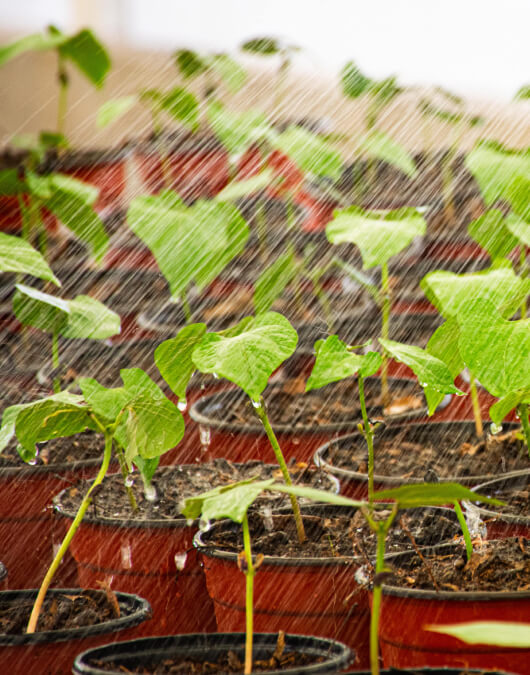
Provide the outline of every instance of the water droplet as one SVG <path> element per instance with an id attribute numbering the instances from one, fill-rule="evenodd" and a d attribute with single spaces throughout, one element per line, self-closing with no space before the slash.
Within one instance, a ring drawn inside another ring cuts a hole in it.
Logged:
<path id="1" fill-rule="evenodd" d="M 503 428 L 502 425 L 498 425 L 492 422 L 490 426 L 490 433 L 493 435 L 495 435 L 501 432 Z"/>
<path id="2" fill-rule="evenodd" d="M 126 477 L 124 481 L 125 486 L 128 488 L 132 487 L 134 483 L 134 478 L 131 472 Z"/>
<path id="3" fill-rule="evenodd" d="M 185 398 L 180 400 L 179 400 L 177 404 L 178 409 L 182 412 L 185 412 L 187 408 L 187 402 Z"/>
<path id="4" fill-rule="evenodd" d="M 211 528 L 212 526 L 210 520 L 206 519 L 205 519 L 201 517 L 199 521 L 199 530 L 202 532 L 208 532 Z"/>
<path id="5" fill-rule="evenodd" d="M 215 373 L 212 373 L 214 378 L 217 379 L 219 379 L 219 375 L 218 374 L 214 372 Z"/>
<path id="6" fill-rule="evenodd" d="M 263 518 L 263 525 L 267 531 L 272 531 L 274 527 L 274 523 L 272 517 L 272 508 L 268 506 L 263 508 L 262 512 Z"/>
<path id="7" fill-rule="evenodd" d="M 473 538 L 478 538 L 485 539 L 487 535 L 487 528 L 484 522 L 481 520 L 479 511 L 474 506 L 469 503 L 465 503 L 465 518 L 470 536 Z"/>
<path id="8" fill-rule="evenodd" d="M 186 520 L 186 524 L 188 527 L 192 527 L 194 524 L 194 519 L 190 518 Z"/>
<path id="9" fill-rule="evenodd" d="M 128 543 L 121 546 L 121 564 L 124 569 L 132 569 L 132 551 L 130 546 Z"/>
<path id="10" fill-rule="evenodd" d="M 365 586 L 369 584 L 369 577 L 365 567 L 361 566 L 355 571 L 354 578 L 356 583 L 361 586 Z"/>
<path id="11" fill-rule="evenodd" d="M 38 465 L 37 464 L 38 462 L 37 457 L 33 457 L 35 458 L 29 459 L 27 463 L 32 466 Z"/>
<path id="12" fill-rule="evenodd" d="M 199 424 L 200 441 L 202 445 L 207 447 L 210 445 L 211 439 L 211 432 L 210 428 Z"/>
<path id="13" fill-rule="evenodd" d="M 261 402 L 259 401 L 252 400 L 252 404 L 254 408 L 259 409 L 261 408 Z"/>
<path id="14" fill-rule="evenodd" d="M 157 499 L 157 493 L 156 488 L 152 485 L 146 485 L 144 491 L 145 497 L 148 502 L 152 503 L 156 501 Z"/>
<path id="15" fill-rule="evenodd" d="M 182 571 L 184 568 L 186 564 L 187 558 L 187 553 L 185 550 L 184 552 L 175 554 L 174 558 L 175 562 L 176 568 L 178 571 Z"/>

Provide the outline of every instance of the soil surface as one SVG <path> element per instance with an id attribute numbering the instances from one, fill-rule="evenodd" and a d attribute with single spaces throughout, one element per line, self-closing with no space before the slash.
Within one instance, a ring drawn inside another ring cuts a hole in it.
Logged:
<path id="1" fill-rule="evenodd" d="M 37 444 L 38 454 L 34 466 L 43 466 L 65 464 L 71 464 L 85 460 L 103 458 L 104 444 L 103 434 L 98 434 L 92 431 L 87 431 L 71 437 L 58 438 Z M 24 466 L 28 466 L 20 457 L 17 451 L 17 443 L 15 439 L 0 453 L 0 468 Z"/>
<path id="2" fill-rule="evenodd" d="M 459 545 L 455 551 L 433 551 L 423 555 L 424 561 L 415 555 L 406 561 L 389 561 L 393 569 L 393 574 L 389 585 L 404 588 L 435 590 L 432 579 L 434 577 L 439 591 L 489 591 L 530 591 L 530 540 L 522 537 L 513 538 L 475 542 L 474 551 L 469 561 L 467 561 L 464 547 Z"/>
<path id="3" fill-rule="evenodd" d="M 249 516 L 249 522 L 253 554 L 291 558 L 357 558 L 369 564 L 376 551 L 376 536 L 370 529 L 362 513 L 358 510 L 313 506 L 306 508 L 303 518 L 307 539 L 302 545 L 297 541 L 293 515 L 274 515 L 270 517 L 261 513 L 254 513 Z M 393 553 L 449 541 L 460 535 L 461 531 L 453 511 L 446 509 L 430 509 L 418 508 L 399 513 L 387 539 L 386 553 Z M 227 522 L 214 526 L 209 532 L 203 533 L 202 540 L 209 547 L 218 548 L 238 554 L 243 548 L 242 527 L 237 524 Z M 382 516 L 389 516 L 388 512 L 382 510 Z"/>
<path id="4" fill-rule="evenodd" d="M 504 502 L 505 506 L 483 505 L 488 511 L 493 511 L 500 514 L 507 514 L 526 518 L 530 523 L 530 472 L 526 476 L 516 479 L 513 485 L 492 488 L 486 487 L 481 489 L 480 492 L 485 495 L 494 497 Z M 506 483 L 511 483 L 508 479 Z"/>
<path id="5" fill-rule="evenodd" d="M 137 473 L 131 488 L 137 503 L 138 510 L 133 514 L 121 473 L 107 476 L 93 498 L 93 502 L 87 513 L 87 517 L 115 519 L 126 521 L 173 520 L 182 518 L 180 510 L 184 499 L 211 489 L 219 485 L 225 485 L 253 477 L 263 480 L 273 477 L 279 482 L 283 482 L 281 471 L 276 467 L 255 461 L 244 464 L 234 464 L 225 459 L 219 458 L 212 462 L 199 465 L 172 467 L 159 467 L 152 481 L 158 497 L 154 503 L 146 499 L 141 478 Z M 290 473 L 294 484 L 332 491 L 336 491 L 336 485 L 324 471 L 309 468 L 304 464 L 295 464 L 290 467 Z M 62 507 L 69 513 L 75 513 L 85 492 L 83 485 L 66 490 L 61 500 Z M 289 503 L 288 496 L 277 493 L 267 493 L 256 502 L 261 507 L 276 508 Z"/>
<path id="6" fill-rule="evenodd" d="M 352 378 L 309 392 L 305 392 L 305 378 L 288 379 L 282 384 L 266 390 L 264 394 L 268 415 L 272 425 L 283 425 L 293 429 L 300 429 L 304 427 L 319 427 L 323 425 L 354 423 L 361 420 L 357 381 Z M 422 409 L 425 403 L 420 388 L 414 381 L 407 382 L 402 381 L 393 386 L 390 379 L 390 385 L 393 396 L 393 403 L 386 412 L 391 414 Z M 231 424 L 258 426 L 260 422 L 250 401 L 246 396 L 232 394 L 222 405 L 223 421 Z M 369 415 L 383 415 L 380 391 L 380 381 L 367 379 L 365 383 L 366 404 Z M 201 407 L 201 413 L 219 420 L 221 405 L 216 403 L 209 408 Z"/>
<path id="7" fill-rule="evenodd" d="M 376 475 L 409 478 L 424 479 L 428 474 L 430 483 L 440 478 L 479 476 L 492 476 L 529 467 L 528 454 L 523 442 L 513 433 L 492 436 L 488 434 L 485 439 L 477 442 L 474 438 L 463 441 L 459 439 L 457 430 L 452 434 L 437 432 L 433 426 L 431 437 L 425 438 L 426 434 L 422 434 L 422 439 L 416 441 L 409 430 L 405 429 L 398 435 L 378 442 L 376 433 L 374 450 L 375 450 Z M 367 473 L 367 452 L 364 439 L 360 438 L 356 442 L 346 446 L 333 444 L 324 459 L 333 466 L 360 473 Z"/>
<path id="8" fill-rule="evenodd" d="M 65 594 L 58 595 L 54 594 L 46 597 L 37 626 L 37 632 L 72 629 L 95 625 L 118 618 L 121 610 L 116 596 L 110 589 L 104 590 L 84 590 L 75 595 Z M 0 634 L 9 635 L 19 635 L 25 633 L 33 605 L 31 598 L 21 602 L 20 600 L 14 602 L 0 601 Z"/>

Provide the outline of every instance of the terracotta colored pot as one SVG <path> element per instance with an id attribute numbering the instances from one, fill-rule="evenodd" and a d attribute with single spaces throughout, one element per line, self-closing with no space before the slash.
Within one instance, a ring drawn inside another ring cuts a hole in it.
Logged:
<path id="1" fill-rule="evenodd" d="M 0 591 L 2 591 L 7 590 L 8 586 L 8 573 L 7 569 L 4 564 L 0 562 Z"/>
<path id="2" fill-rule="evenodd" d="M 178 636 L 180 635 L 122 642 L 90 650 L 79 655 L 75 660 L 73 672 L 80 675 L 122 674 L 124 668 L 140 667 L 144 664 L 160 663 L 164 660 L 181 656 L 214 663 L 220 654 L 230 650 L 237 654 L 240 660 L 244 662 L 245 633 L 222 633 L 205 635 L 201 634 Z M 306 636 L 285 634 L 285 650 L 313 654 L 324 658 L 323 662 L 307 666 L 260 671 L 265 674 L 280 673 L 287 675 L 321 674 L 339 672 L 352 661 L 354 655 L 348 647 L 335 641 Z M 277 634 L 253 633 L 253 653 L 255 659 L 269 659 L 274 651 L 278 638 Z M 91 660 L 115 664 L 116 670 L 103 670 L 91 664 Z"/>
<path id="3" fill-rule="evenodd" d="M 110 640 L 133 638 L 138 635 L 138 625 L 150 618 L 150 607 L 146 601 L 135 595 L 118 593 L 117 597 L 120 607 L 121 614 L 120 618 L 94 625 L 75 629 L 48 631 L 31 634 L 0 635 L 0 660 L 3 672 L 12 675 L 22 675 L 28 673 L 39 673 L 39 675 L 68 675 L 71 671 L 75 657 L 81 651 L 98 646 Z M 20 599 L 20 603 L 34 602 L 38 590 L 33 589 L 24 591 L 3 591 L 0 595 L 0 603 Z M 49 589 L 48 594 L 62 594 L 75 595 L 81 592 L 79 588 Z"/>
<path id="4" fill-rule="evenodd" d="M 495 510 L 490 506 L 470 504 L 465 507 L 475 511 L 486 524 L 488 537 L 492 539 L 516 536 L 530 537 L 530 513 L 517 513 L 510 509 L 509 503 L 506 507 L 499 507 Z M 477 493 L 506 501 L 510 494 L 521 493 L 521 498 L 530 491 L 530 471 L 526 470 L 477 485 L 474 489 Z"/>
<path id="5" fill-rule="evenodd" d="M 229 411 L 233 405 L 239 401 L 246 401 L 247 397 L 241 390 L 237 389 L 202 397 L 190 408 L 190 416 L 200 427 L 201 441 L 205 447 L 205 458 L 224 457 L 232 461 L 247 461 L 251 459 L 272 460 L 273 451 L 263 428 L 257 417 L 255 422 L 248 424 L 241 422 L 227 422 L 224 418 L 224 411 Z M 271 422 L 286 461 L 294 460 L 310 462 L 317 448 L 328 441 L 356 428 L 361 418 L 359 414 L 350 420 L 331 423 L 317 423 L 295 427 L 291 424 Z M 395 422 L 413 419 L 424 414 L 425 410 L 423 405 L 417 410 L 389 417 Z M 400 386 L 418 394 L 417 385 L 409 380 L 389 378 L 390 387 Z M 334 384 L 320 390 L 323 406 L 328 401 L 333 401 Z M 380 389 L 380 378 L 366 378 L 365 383 L 366 393 Z M 277 392 L 282 392 L 282 385 L 271 385 L 265 393 L 265 401 L 271 401 Z M 372 417 L 382 416 L 381 406 L 369 409 L 368 414 Z M 296 394 L 302 403 L 308 395 Z"/>
<path id="6" fill-rule="evenodd" d="M 447 624 L 476 621 L 504 621 L 527 622 L 530 615 L 530 591 L 510 592 L 453 592 L 445 590 L 435 591 L 401 588 L 383 585 L 380 626 L 380 647 L 385 666 L 409 667 L 420 666 L 435 666 L 489 668 L 497 668 L 522 675 L 528 672 L 530 650 L 481 645 L 468 645 L 453 637 L 425 630 L 426 625 Z M 450 544 L 430 549 L 439 554 L 454 551 L 454 545 Z M 392 565 L 397 568 L 400 560 L 410 554 L 403 554 L 392 558 Z"/>
<path id="7" fill-rule="evenodd" d="M 0 231 L 10 234 L 18 234 L 22 232 L 22 219 L 19 202 L 17 196 L 4 195 L 0 195 Z M 58 227 L 58 221 L 55 215 L 46 209 L 41 209 L 41 218 L 49 235 L 57 233 Z M 23 195 L 23 199 L 26 200 L 26 195 Z"/>
<path id="8" fill-rule="evenodd" d="M 384 669 L 380 671 L 380 675 L 515 675 L 506 671 L 492 670 L 477 669 L 447 668 L 443 667 L 437 668 L 422 667 L 410 669 L 392 668 L 390 669 Z M 371 675 L 371 671 L 347 670 L 342 673 L 356 673 L 356 675 Z"/>
<path id="9" fill-rule="evenodd" d="M 378 446 L 381 442 L 399 437 L 405 442 L 409 439 L 415 442 L 423 440 L 429 441 L 455 437 L 455 446 L 466 441 L 476 440 L 474 424 L 470 422 L 421 422 L 402 425 L 392 425 L 377 431 L 374 440 L 375 471 L 374 486 L 376 490 L 388 489 L 398 487 L 404 483 L 421 483 L 425 480 L 424 476 L 410 477 L 404 478 L 397 475 L 384 475 L 378 472 L 377 466 Z M 342 493 L 349 497 L 359 499 L 366 498 L 368 494 L 368 474 L 335 465 L 333 458 L 334 454 L 341 449 L 366 448 L 366 442 L 361 433 L 357 432 L 330 441 L 316 450 L 314 457 L 314 463 L 333 474 L 340 480 Z M 442 482 L 458 482 L 470 487 L 475 486 L 486 481 L 491 476 L 479 475 L 457 475 L 445 477 L 440 476 L 436 479 Z M 429 467 L 424 466 L 418 457 L 422 470 L 427 471 Z M 514 424 L 506 428 L 515 428 L 518 426 Z"/>

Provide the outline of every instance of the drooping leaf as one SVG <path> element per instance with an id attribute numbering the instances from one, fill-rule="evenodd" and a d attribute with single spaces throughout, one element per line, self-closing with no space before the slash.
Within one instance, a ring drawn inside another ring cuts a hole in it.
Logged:
<path id="1" fill-rule="evenodd" d="M 475 502 L 497 505 L 502 505 L 502 502 L 496 499 L 480 495 L 457 483 L 449 482 L 445 483 L 429 483 L 405 485 L 395 488 L 374 492 L 374 501 L 396 501 L 401 508 L 412 508 L 420 506 L 431 506 L 444 505 L 465 500 Z"/>
<path id="2" fill-rule="evenodd" d="M 283 255 L 279 257 L 269 266 L 265 267 L 255 283 L 255 287 L 253 299 L 256 314 L 261 314 L 270 310 L 275 300 L 280 297 L 286 288 L 293 280 L 296 276 L 298 271 L 298 267 L 293 249 L 291 248 Z"/>
<path id="3" fill-rule="evenodd" d="M 413 159 L 409 152 L 386 133 L 373 127 L 369 132 L 358 141 L 357 145 L 359 150 L 369 156 L 383 161 L 399 169 L 413 180 L 418 173 Z"/>
<path id="4" fill-rule="evenodd" d="M 264 55 L 271 55 L 279 53 L 282 49 L 280 42 L 276 38 L 268 37 L 259 37 L 246 41 L 241 46 L 241 50 L 249 52 Z"/>
<path id="5" fill-rule="evenodd" d="M 202 517 L 205 521 L 216 520 L 223 518 L 229 518 L 235 522 L 241 523 L 243 520 L 249 508 L 256 499 L 263 491 L 265 486 L 273 483 L 275 479 L 270 479 L 266 481 L 250 482 L 243 484 L 239 484 L 230 489 L 223 490 L 218 493 L 203 497 L 201 506 L 200 506 Z M 185 508 L 185 515 L 192 512 L 197 513 L 198 503 L 196 502 L 191 506 L 186 499 Z"/>
<path id="6" fill-rule="evenodd" d="M 424 236 L 426 229 L 425 220 L 415 208 L 406 208 L 384 213 L 365 211 L 357 207 L 352 207 L 340 211 L 336 211 L 333 219 L 326 227 L 326 233 L 329 241 L 334 244 L 338 244 L 347 242 L 355 244 L 359 247 L 362 256 L 364 269 L 387 263 L 389 259 L 403 250 L 418 236 Z"/>
<path id="7" fill-rule="evenodd" d="M 501 425 L 502 421 L 506 418 L 509 413 L 522 403 L 530 404 L 530 391 L 519 391 L 517 392 L 511 392 L 502 397 L 494 404 L 490 407 L 489 412 L 490 418 L 497 426 Z"/>
<path id="8" fill-rule="evenodd" d="M 525 176 L 519 176 L 515 177 L 506 193 L 505 198 L 510 204 L 515 214 L 522 218 L 528 223 L 530 223 L 530 175 Z"/>
<path id="9" fill-rule="evenodd" d="M 236 61 L 227 54 L 223 53 L 212 55 L 208 60 L 208 66 L 225 84 L 228 90 L 232 94 L 237 93 L 245 83 L 247 76 L 245 69 Z"/>
<path id="10" fill-rule="evenodd" d="M 134 107 L 138 101 L 138 97 L 134 95 L 130 95 L 106 101 L 98 110 L 96 119 L 96 123 L 99 128 L 103 128 L 116 121 Z"/>
<path id="11" fill-rule="evenodd" d="M 331 335 L 318 346 L 315 364 L 306 384 L 306 392 L 352 376 L 358 373 L 364 377 L 372 375 L 378 370 L 381 364 L 381 355 L 375 351 L 362 355 L 352 352 L 345 343 L 340 340 L 337 335 Z"/>
<path id="12" fill-rule="evenodd" d="M 246 325 L 246 330 L 233 337 L 225 337 L 216 333 L 208 333 L 193 353 L 192 359 L 199 370 L 206 373 L 214 373 L 229 380 L 239 386 L 255 401 L 259 401 L 261 394 L 265 388 L 272 373 L 294 352 L 297 342 L 297 334 L 286 318 L 276 312 L 268 312 L 257 317 Z"/>
<path id="13" fill-rule="evenodd" d="M 199 105 L 195 96 L 190 92 L 185 89 L 176 87 L 162 96 L 159 100 L 159 107 L 177 121 L 183 123 L 193 131 L 197 130 L 198 124 Z"/>
<path id="14" fill-rule="evenodd" d="M 45 33 L 38 33 L 26 36 L 11 43 L 0 47 L 0 66 L 19 55 L 29 51 L 43 51 L 57 47 L 69 39 L 65 34 Z"/>
<path id="15" fill-rule="evenodd" d="M 269 486 L 264 486 L 267 491 L 280 492 L 309 500 L 317 503 L 319 502 L 332 504 L 340 506 L 347 506 L 356 508 L 367 504 L 361 501 L 355 500 L 336 494 L 313 488 L 294 485 L 277 484 L 273 484 Z"/>
<path id="16" fill-rule="evenodd" d="M 437 328 L 429 340 L 426 349 L 428 353 L 444 362 L 448 369 L 453 380 L 461 373 L 464 368 L 464 364 L 459 349 L 458 342 L 460 334 L 460 330 L 456 319 L 452 319 L 445 322 Z M 428 386 L 424 390 L 429 410 L 435 410 L 446 395 Z"/>
<path id="17" fill-rule="evenodd" d="M 258 174 L 247 179 L 230 183 L 218 193 L 215 199 L 218 201 L 233 201 L 250 196 L 265 189 L 272 184 L 274 177 L 270 168 L 267 168 Z"/>
<path id="18" fill-rule="evenodd" d="M 511 233 L 522 243 L 526 246 L 530 248 L 530 223 L 526 222 L 518 217 L 514 214 L 509 214 L 505 220 L 506 226 Z"/>
<path id="19" fill-rule="evenodd" d="M 212 102 L 208 107 L 207 114 L 209 123 L 215 135 L 231 154 L 242 153 L 252 145 L 258 143 L 272 134 L 272 128 L 264 115 L 260 111 L 250 110 L 239 113 L 231 112 L 218 102 Z"/>
<path id="20" fill-rule="evenodd" d="M 50 176 L 42 176 L 31 170 L 27 170 L 25 173 L 26 184 L 29 192 L 40 199 L 45 200 L 51 197 L 53 188 L 51 178 Z"/>
<path id="21" fill-rule="evenodd" d="M 107 74 L 110 70 L 111 64 L 110 58 L 105 48 L 90 29 L 83 29 L 75 35 L 68 39 L 59 46 L 59 51 L 62 57 L 71 60 L 90 82 L 99 88 L 103 85 Z"/>
<path id="22" fill-rule="evenodd" d="M 186 79 L 194 77 L 200 74 L 206 70 L 207 66 L 204 60 L 201 58 L 197 52 L 187 49 L 179 49 L 174 54 L 175 63 L 181 75 Z"/>
<path id="23" fill-rule="evenodd" d="M 427 274 L 419 284 L 429 300 L 440 312 L 444 317 L 449 318 L 455 317 L 467 307 L 473 301 L 479 299 L 489 300 L 507 317 L 511 316 L 529 292 L 530 288 L 530 280 L 518 277 L 511 268 L 504 267 L 470 274 L 456 274 L 445 271 L 437 271 Z"/>
<path id="24" fill-rule="evenodd" d="M 341 72 L 341 80 L 343 92 L 348 96 L 352 98 L 357 98 L 368 91 L 372 83 L 370 79 L 363 75 L 354 62 L 352 61 L 346 63 Z"/>
<path id="25" fill-rule="evenodd" d="M 518 240 L 513 235 L 506 224 L 502 212 L 493 208 L 468 225 L 468 233 L 479 245 L 487 251 L 492 260 L 506 257 L 518 244 Z"/>
<path id="26" fill-rule="evenodd" d="M 315 134 L 298 126 L 290 126 L 273 140 L 273 145 L 293 160 L 297 166 L 305 172 L 318 176 L 324 176 L 334 179 L 338 179 L 342 172 L 343 163 L 340 155 L 327 141 Z"/>
<path id="27" fill-rule="evenodd" d="M 156 349 L 154 355 L 154 361 L 160 373 L 171 389 L 181 400 L 185 400 L 187 386 L 192 375 L 196 368 L 191 358 L 194 350 L 205 334 L 207 329 L 206 324 L 198 323 L 186 326 L 180 330 L 176 337 L 162 342 Z"/>
<path id="28" fill-rule="evenodd" d="M 60 282 L 54 274 L 42 255 L 27 242 L 19 237 L 6 234 L 0 232 L 0 271 L 5 272 L 13 272 L 19 274 L 28 274 L 46 281 L 50 281 L 58 286 L 62 286 Z"/>
<path id="29" fill-rule="evenodd" d="M 493 645 L 506 648 L 530 648 L 530 623 L 502 621 L 477 621 L 475 622 L 463 622 L 455 624 L 442 624 L 423 626 L 424 630 L 450 635 L 469 644 L 476 644 Z"/>
<path id="30" fill-rule="evenodd" d="M 68 302 L 70 310 L 67 323 L 65 327 L 61 329 L 61 333 L 64 337 L 71 338 L 98 339 L 105 339 L 120 333 L 120 319 L 119 315 L 112 311 L 99 301 L 89 296 L 84 295 L 80 295 Z"/>
<path id="31" fill-rule="evenodd" d="M 67 325 L 70 309 L 68 302 L 64 300 L 30 287 L 21 284 L 17 284 L 15 293 L 13 297 L 13 309 L 17 318 L 23 325 L 32 326 L 45 332 L 54 333 L 58 333 Z"/>

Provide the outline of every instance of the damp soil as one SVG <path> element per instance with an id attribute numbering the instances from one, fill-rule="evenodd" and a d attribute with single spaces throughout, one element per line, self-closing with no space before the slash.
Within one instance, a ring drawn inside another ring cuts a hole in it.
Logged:
<path id="1" fill-rule="evenodd" d="M 49 594 L 45 599 L 42 612 L 39 618 L 37 626 L 37 632 L 78 629 L 84 627 L 92 626 L 119 618 L 121 610 L 119 603 L 114 593 L 109 588 L 105 591 L 88 589 L 74 594 L 60 593 Z M 32 598 L 25 600 L 18 599 L 13 601 L 0 600 L 0 635 L 19 635 L 25 633 L 33 605 Z"/>
<path id="2" fill-rule="evenodd" d="M 305 392 L 305 377 L 288 380 L 265 391 L 264 396 L 268 415 L 273 428 L 282 426 L 291 429 L 301 429 L 309 427 L 321 427 L 325 425 L 353 424 L 361 419 L 357 381 L 352 379 L 329 385 L 318 390 Z M 243 426 L 257 426 L 259 422 L 254 409 L 247 396 L 226 394 L 227 398 L 211 405 L 208 409 L 204 405 L 201 409 L 202 414 L 218 419 L 221 409 L 223 422 Z M 422 410 L 424 406 L 424 399 L 419 386 L 413 381 L 393 382 L 389 381 L 394 400 L 385 413 L 393 415 Z M 365 382 L 365 392 L 368 414 L 381 416 L 383 412 L 380 389 L 380 380 L 367 378 Z"/>
<path id="3" fill-rule="evenodd" d="M 64 437 L 37 444 L 38 452 L 35 463 L 30 467 L 62 465 L 66 464 L 73 465 L 78 462 L 89 460 L 102 459 L 104 448 L 104 436 L 91 431 L 87 431 L 72 437 Z M 0 468 L 28 466 L 21 458 L 17 451 L 17 442 L 12 440 L 0 455 Z"/>
<path id="4" fill-rule="evenodd" d="M 313 505 L 304 509 L 303 519 L 307 540 L 301 545 L 297 539 L 294 520 L 291 514 L 270 516 L 257 512 L 248 515 L 253 554 L 289 558 L 355 558 L 370 565 L 376 551 L 376 536 L 370 529 L 362 513 L 358 510 Z M 386 553 L 396 553 L 450 541 L 460 536 L 461 531 L 454 513 L 449 509 L 418 508 L 398 513 L 395 523 L 388 535 Z M 214 525 L 211 530 L 202 534 L 202 541 L 208 548 L 219 549 L 237 554 L 243 549 L 242 527 L 227 521 Z M 390 513 L 382 510 L 381 517 L 387 517 Z"/>
<path id="5" fill-rule="evenodd" d="M 283 483 L 281 471 L 277 467 L 257 461 L 248 462 L 244 464 L 234 464 L 223 458 L 218 458 L 209 463 L 168 467 L 159 467 L 152 482 L 158 496 L 154 502 L 146 499 L 140 475 L 136 475 L 131 489 L 137 504 L 137 511 L 133 513 L 122 475 L 116 474 L 107 476 L 93 497 L 91 506 L 87 512 L 87 518 L 107 519 L 133 522 L 142 521 L 182 519 L 181 508 L 184 499 L 207 491 L 217 486 L 224 485 L 251 478 L 265 480 L 274 477 L 278 482 Z M 288 467 L 294 484 L 329 491 L 337 491 L 336 483 L 323 471 L 307 467 L 305 463 L 292 464 Z M 62 509 L 71 515 L 76 512 L 86 491 L 84 484 L 65 490 L 60 501 Z M 269 511 L 289 503 L 288 496 L 277 493 L 268 493 L 256 500 L 256 506 Z"/>
<path id="6" fill-rule="evenodd" d="M 405 588 L 462 592 L 530 591 L 530 540 L 523 537 L 475 542 L 473 554 L 468 562 L 466 557 L 465 548 L 459 544 L 454 550 L 438 550 L 423 554 L 423 561 L 417 556 L 390 562 L 393 572 L 389 585 Z M 433 577 L 438 588 L 433 585 Z"/>
<path id="7" fill-rule="evenodd" d="M 410 430 L 403 428 L 400 433 L 391 438 L 378 441 L 376 433 L 374 449 L 376 460 L 376 475 L 383 476 L 419 479 L 433 481 L 455 477 L 490 476 L 528 468 L 528 453 L 523 442 L 515 432 L 498 435 L 488 435 L 481 441 L 471 438 L 463 442 L 456 427 L 453 433 L 437 431 L 432 424 L 432 432 L 429 437 L 424 432 L 421 439 L 415 440 L 414 435 Z M 360 437 L 348 445 L 344 443 L 331 445 L 327 454 L 323 457 L 331 466 L 359 473 L 366 473 L 368 460 L 365 440 Z"/>
<path id="8" fill-rule="evenodd" d="M 499 514 L 508 514 L 511 516 L 517 516 L 528 520 L 530 517 L 530 472 L 525 476 L 514 480 L 514 486 L 506 485 L 502 487 L 491 487 L 487 486 L 479 490 L 482 494 L 496 498 L 505 503 L 503 507 L 490 504 L 484 506 L 488 511 L 492 511 Z M 508 484 L 511 479 L 507 479 Z"/>

